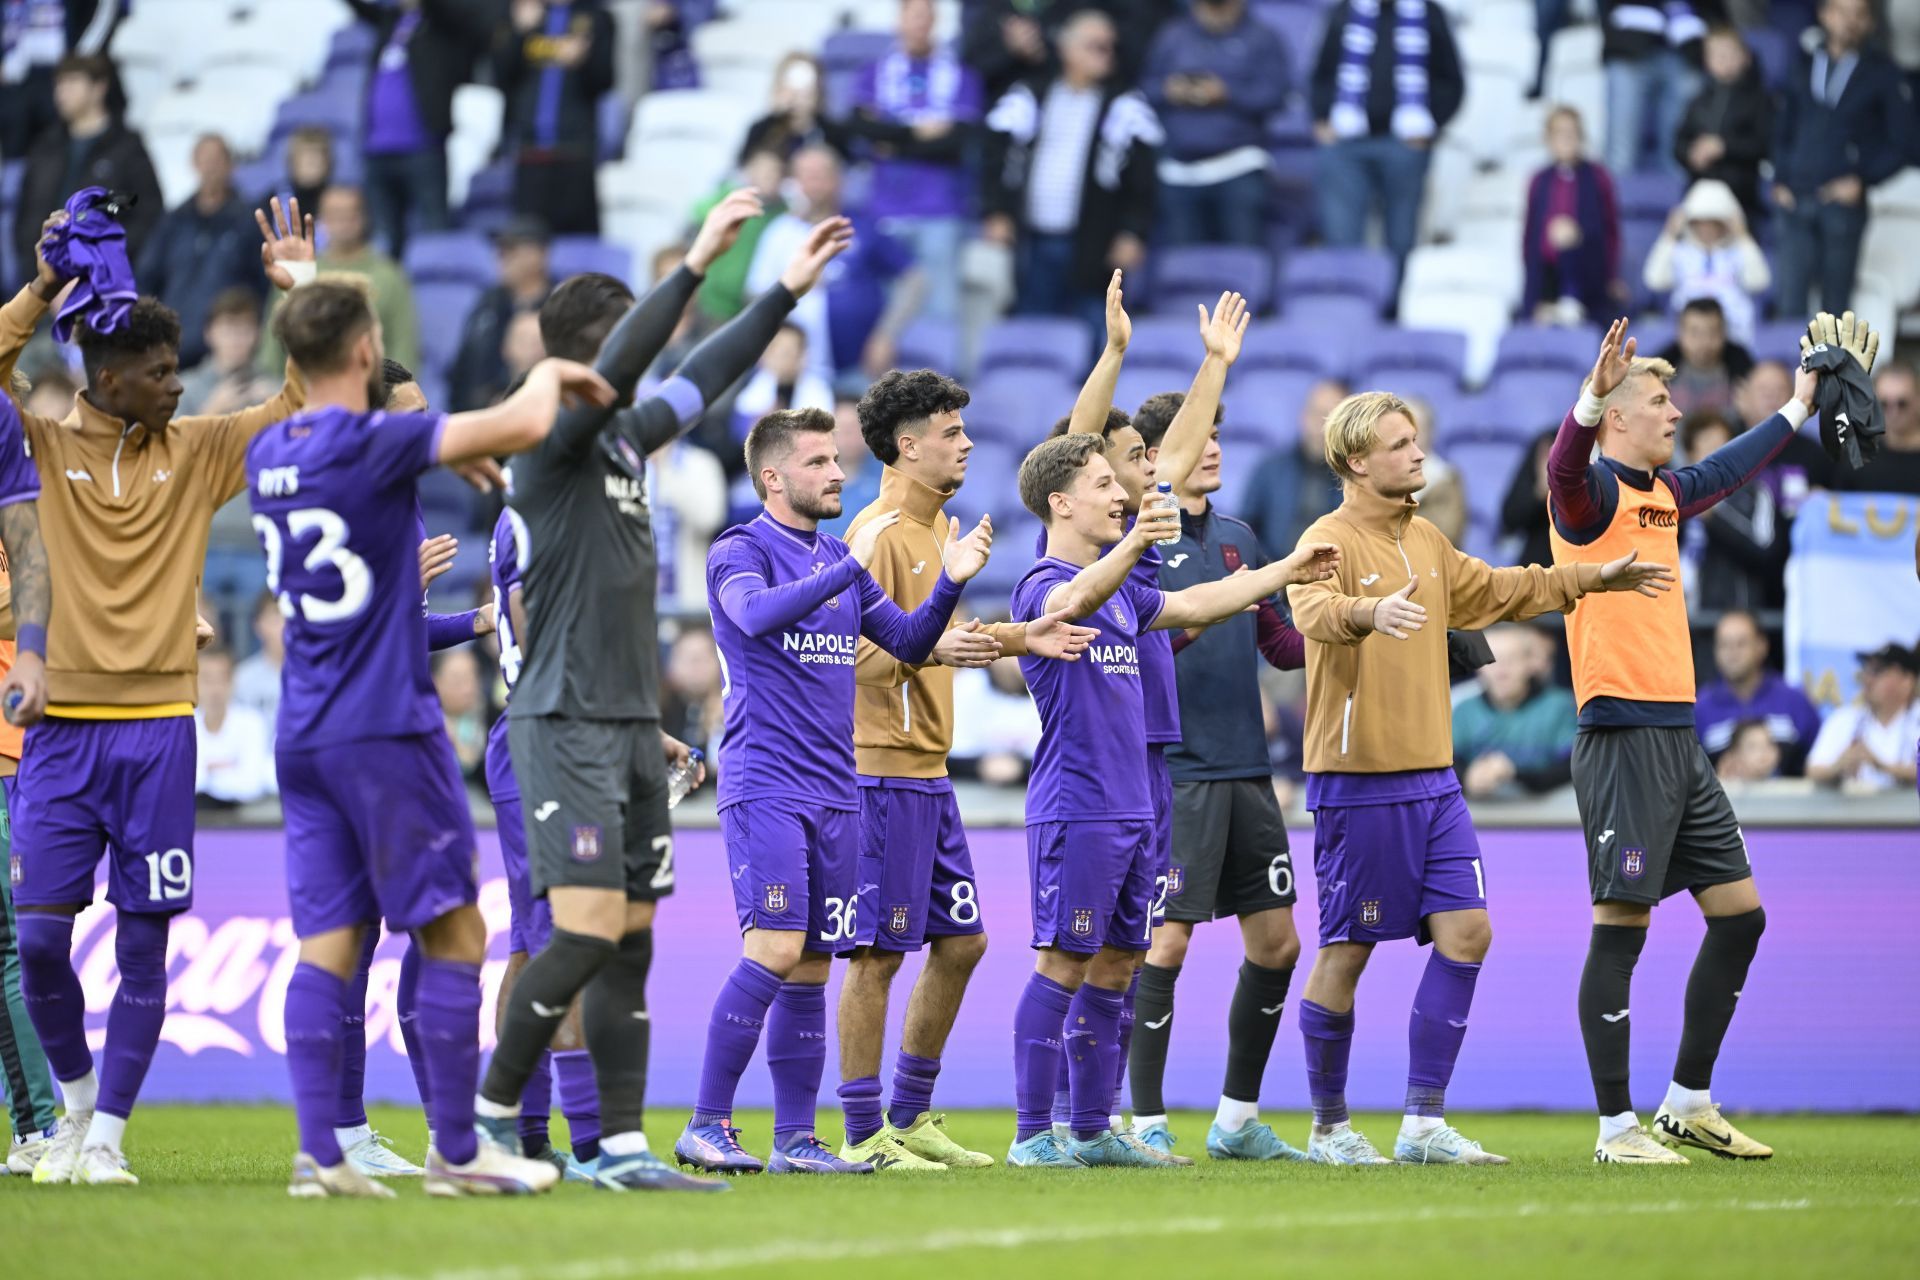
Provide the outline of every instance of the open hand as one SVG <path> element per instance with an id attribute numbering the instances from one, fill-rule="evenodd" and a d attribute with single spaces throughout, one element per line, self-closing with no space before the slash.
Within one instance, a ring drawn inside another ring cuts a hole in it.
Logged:
<path id="1" fill-rule="evenodd" d="M 1341 555 L 1338 545 L 1329 543 L 1303 543 L 1282 562 L 1288 584 L 1303 584 L 1325 580 L 1338 571 Z"/>
<path id="2" fill-rule="evenodd" d="M 848 551 L 864 570 L 871 566 L 879 538 L 883 532 L 898 523 L 900 516 L 899 510 L 891 510 L 881 514 L 855 530 L 848 539 Z"/>
<path id="3" fill-rule="evenodd" d="M 302 215 L 297 197 L 289 197 L 289 211 L 284 209 L 278 196 L 273 196 L 270 202 L 273 216 L 271 224 L 263 211 L 255 209 L 255 219 L 263 238 L 261 258 L 269 280 L 282 291 L 291 290 L 295 284 L 294 277 L 284 264 L 295 262 L 311 263 L 317 261 L 312 214 Z"/>
<path id="4" fill-rule="evenodd" d="M 556 385 L 561 401 L 570 405 L 582 403 L 601 408 L 612 406 L 617 398 L 614 389 L 596 370 L 584 363 L 552 357 L 540 360 L 529 373 L 529 382 L 540 378 Z"/>
<path id="5" fill-rule="evenodd" d="M 421 587 L 424 592 L 435 580 L 450 570 L 458 550 L 458 541 L 453 535 L 440 535 L 423 540 L 419 545 L 418 553 Z"/>
<path id="6" fill-rule="evenodd" d="M 844 217 L 832 217 L 824 220 L 815 227 L 794 255 L 780 278 L 780 282 L 797 298 L 805 295 L 819 280 L 829 262 L 850 247 L 853 237 L 852 221 Z"/>
<path id="7" fill-rule="evenodd" d="M 1636 550 L 1603 565 L 1601 571 L 1601 590 L 1611 592 L 1634 591 L 1651 598 L 1658 598 L 1658 594 L 1671 590 L 1675 579 L 1674 571 L 1664 564 L 1638 562 Z"/>
<path id="8" fill-rule="evenodd" d="M 1107 348 L 1117 354 L 1126 352 L 1131 339 L 1132 329 L 1130 317 L 1125 309 L 1122 289 L 1123 271 L 1116 269 L 1112 274 L 1106 293 L 1105 314 Z"/>
<path id="9" fill-rule="evenodd" d="M 741 188 L 730 193 L 708 213 L 687 254 L 684 264 L 696 274 L 704 276 L 713 263 L 733 247 L 746 223 L 764 212 L 761 196 L 750 188 Z"/>
<path id="10" fill-rule="evenodd" d="M 503 491 L 507 488 L 506 476 L 500 466 L 491 458 L 484 457 L 467 461 L 447 468 L 482 494 Z"/>
<path id="11" fill-rule="evenodd" d="M 1229 291 L 1222 294 L 1213 313 L 1209 314 L 1203 303 L 1198 306 L 1201 331 L 1208 355 L 1222 359 L 1229 367 L 1237 360 L 1251 316 L 1244 295 Z"/>
<path id="12" fill-rule="evenodd" d="M 1625 337 L 1628 323 L 1623 316 L 1615 320 L 1610 326 L 1605 336 L 1588 381 L 1588 388 L 1595 397 L 1605 399 L 1628 375 L 1637 350 L 1637 339 Z"/>
<path id="13" fill-rule="evenodd" d="M 1000 656 L 1001 648 L 998 640 L 986 631 L 977 617 L 962 625 L 950 628 L 942 634 L 933 651 L 933 660 L 939 664 L 952 667 L 981 668 L 987 667 Z"/>
<path id="14" fill-rule="evenodd" d="M 1373 612 L 1373 630 L 1401 640 L 1409 639 L 1411 634 L 1422 629 L 1426 616 L 1425 608 L 1409 599 L 1417 587 L 1418 579 L 1410 579 L 1406 585 L 1391 595 L 1377 600 Z"/>
<path id="15" fill-rule="evenodd" d="M 957 521 L 950 524 L 942 558 L 946 574 L 957 583 L 964 583 L 977 574 L 986 564 L 990 555 L 992 542 L 991 516 L 983 515 L 972 531 L 963 538 L 959 536 Z"/>
<path id="16" fill-rule="evenodd" d="M 1025 624 L 1026 640 L 1029 654 L 1065 661 L 1077 661 L 1098 633 L 1095 629 L 1073 623 L 1066 611 L 1057 611 L 1043 615 Z"/>

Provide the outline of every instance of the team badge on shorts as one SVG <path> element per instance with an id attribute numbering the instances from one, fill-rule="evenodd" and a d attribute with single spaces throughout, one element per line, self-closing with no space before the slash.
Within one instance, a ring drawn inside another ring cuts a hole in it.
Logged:
<path id="1" fill-rule="evenodd" d="M 24 879 L 22 861 L 18 853 L 10 857 L 9 875 L 11 885 L 17 887 L 23 884 Z"/>
<path id="2" fill-rule="evenodd" d="M 602 852 L 602 830 L 598 824 L 574 826 L 572 830 L 572 856 L 576 861 L 585 862 L 598 861 Z"/>
<path id="3" fill-rule="evenodd" d="M 1166 896 L 1170 898 L 1180 896 L 1184 886 L 1184 871 L 1182 867 L 1176 864 L 1170 866 L 1166 879 Z"/>
<path id="4" fill-rule="evenodd" d="M 1093 912 L 1091 908 L 1074 908 L 1071 926 L 1071 930 L 1074 935 L 1083 937 L 1091 935 L 1093 926 Z"/>
<path id="5" fill-rule="evenodd" d="M 787 886 L 783 884 L 769 884 L 765 887 L 764 900 L 766 910 L 773 913 L 785 912 L 787 905 Z"/>
<path id="6" fill-rule="evenodd" d="M 1625 878 L 1635 880 L 1641 878 L 1645 870 L 1645 849 L 1636 847 L 1624 847 L 1622 851 L 1622 873 Z"/>
<path id="7" fill-rule="evenodd" d="M 889 930 L 896 934 L 903 934 L 907 931 L 910 921 L 910 911 L 908 905 L 891 905 L 889 913 Z"/>
<path id="8" fill-rule="evenodd" d="M 1377 926 L 1381 920 L 1381 900 L 1365 900 L 1360 903 L 1359 922 L 1364 926 Z"/>

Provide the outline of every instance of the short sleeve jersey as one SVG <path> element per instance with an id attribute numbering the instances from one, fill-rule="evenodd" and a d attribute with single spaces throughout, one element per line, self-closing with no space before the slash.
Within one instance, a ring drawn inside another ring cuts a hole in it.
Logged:
<path id="1" fill-rule="evenodd" d="M 246 477 L 255 528 L 267 557 L 269 584 L 287 621 L 277 741 L 282 748 L 309 749 L 351 741 L 416 735 L 440 730 L 443 721 L 429 669 L 425 618 L 420 607 L 415 511 L 418 475 L 436 464 L 443 414 L 356 413 L 329 405 L 275 424 L 254 438 L 246 453 Z"/>

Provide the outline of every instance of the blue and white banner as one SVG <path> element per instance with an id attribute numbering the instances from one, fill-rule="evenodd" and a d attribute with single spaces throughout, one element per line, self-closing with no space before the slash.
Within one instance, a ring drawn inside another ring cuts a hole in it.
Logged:
<path id="1" fill-rule="evenodd" d="M 1821 711 L 1849 702 L 1857 693 L 1857 654 L 1891 642 L 1912 646 L 1920 642 L 1920 578 L 1916 577 L 1916 531 L 1920 529 L 1920 498 L 1891 494 L 1815 494 L 1800 507 L 1792 532 L 1792 555 L 1786 570 L 1785 655 L 1787 679 L 1802 687 Z"/>

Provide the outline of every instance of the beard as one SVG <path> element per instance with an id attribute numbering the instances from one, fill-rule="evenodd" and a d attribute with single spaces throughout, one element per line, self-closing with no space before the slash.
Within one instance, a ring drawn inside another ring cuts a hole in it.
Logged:
<path id="1" fill-rule="evenodd" d="M 843 500 L 840 492 L 836 490 L 816 495 L 793 494 L 788 500 L 794 513 L 804 518 L 818 521 L 838 518 L 843 513 Z"/>

